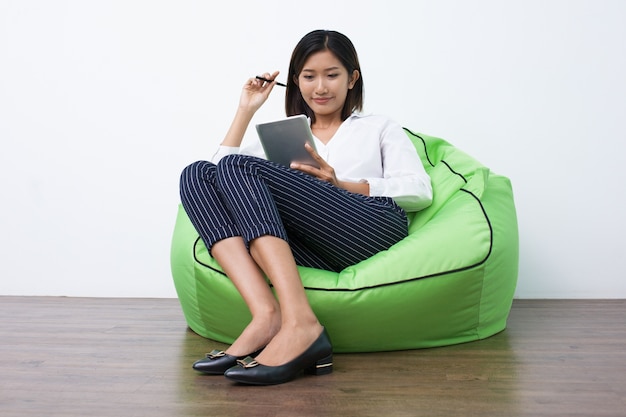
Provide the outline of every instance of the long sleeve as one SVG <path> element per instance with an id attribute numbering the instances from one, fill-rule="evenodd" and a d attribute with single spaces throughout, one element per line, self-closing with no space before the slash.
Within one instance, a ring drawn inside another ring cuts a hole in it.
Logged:
<path id="1" fill-rule="evenodd" d="M 382 116 L 370 115 L 371 116 L 354 115 L 347 119 L 327 145 L 318 145 L 319 154 L 334 168 L 339 179 L 351 181 L 368 181 L 370 188 L 370 195 L 391 197 L 407 211 L 418 211 L 432 204 L 432 189 L 430 180 L 412 143 L 400 125 Z"/>
<path id="2" fill-rule="evenodd" d="M 391 197 L 402 207 L 407 211 L 418 211 L 429 206 L 432 202 L 432 188 L 430 178 L 426 172 L 414 146 L 400 126 L 390 123 L 381 135 L 381 148 L 383 172 L 383 178 L 363 178 L 370 184 L 370 194 Z"/>

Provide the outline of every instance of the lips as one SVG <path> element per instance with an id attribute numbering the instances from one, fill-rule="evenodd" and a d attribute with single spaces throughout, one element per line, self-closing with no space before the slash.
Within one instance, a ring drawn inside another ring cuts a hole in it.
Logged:
<path id="1" fill-rule="evenodd" d="M 328 103 L 330 100 L 330 98 L 314 98 L 313 101 L 317 104 L 323 105 L 324 104 Z"/>

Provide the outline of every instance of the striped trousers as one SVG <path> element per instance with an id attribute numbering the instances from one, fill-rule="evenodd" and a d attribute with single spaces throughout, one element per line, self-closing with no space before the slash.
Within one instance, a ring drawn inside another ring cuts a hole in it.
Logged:
<path id="1" fill-rule="evenodd" d="M 180 185 L 181 202 L 192 223 L 210 252 L 213 244 L 225 238 L 241 236 L 248 248 L 251 240 L 264 235 L 272 235 L 288 242 L 298 265 L 338 272 L 388 248 L 407 236 L 407 219 L 404 211 L 389 197 L 373 197 L 352 193 L 309 175 L 266 160 L 250 156 L 236 154 L 226 156 L 216 165 L 206 161 L 198 161 L 186 167 L 181 174 Z"/>

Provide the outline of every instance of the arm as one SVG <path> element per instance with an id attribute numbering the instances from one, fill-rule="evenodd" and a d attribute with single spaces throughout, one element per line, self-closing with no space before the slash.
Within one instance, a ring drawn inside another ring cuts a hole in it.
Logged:
<path id="1" fill-rule="evenodd" d="M 418 211 L 430 206 L 433 196 L 430 178 L 426 172 L 413 144 L 399 125 L 395 123 L 387 123 L 381 135 L 381 146 L 383 174 L 380 178 L 365 178 L 370 184 L 371 195 L 376 195 L 392 197 L 399 205 L 407 211 Z"/>
<path id="2" fill-rule="evenodd" d="M 276 82 L 266 82 L 256 78 L 250 78 L 243 86 L 238 107 L 232 122 L 218 150 L 213 159 L 219 159 L 224 155 L 231 152 L 224 149 L 223 147 L 236 148 L 240 147 L 246 131 L 256 111 L 265 103 Z M 271 74 L 267 73 L 262 76 L 267 79 L 275 79 L 279 72 L 277 71 Z"/>

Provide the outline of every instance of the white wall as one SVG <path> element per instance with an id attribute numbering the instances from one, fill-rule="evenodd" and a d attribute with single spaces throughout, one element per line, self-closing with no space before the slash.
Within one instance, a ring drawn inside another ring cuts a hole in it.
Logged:
<path id="1" fill-rule="evenodd" d="M 278 69 L 285 73 L 292 47 L 307 31 L 321 27 L 342 31 L 352 38 L 363 62 L 367 110 L 389 115 L 410 129 L 444 138 L 513 181 L 520 228 L 520 268 L 517 298 L 626 298 L 624 274 L 624 195 L 622 191 L 626 105 L 626 2 L 618 0 L 413 1 L 307 2 L 234 0 L 228 2 L 127 0 L 91 1 L 0 0 L 0 259 L 0 295 L 30 295 L 175 297 L 169 269 L 169 247 L 178 203 L 177 184 L 179 171 L 189 162 L 209 156 L 228 127 L 244 79 L 256 73 Z M 283 97 L 275 93 L 257 119 L 269 119 L 282 116 Z"/>

